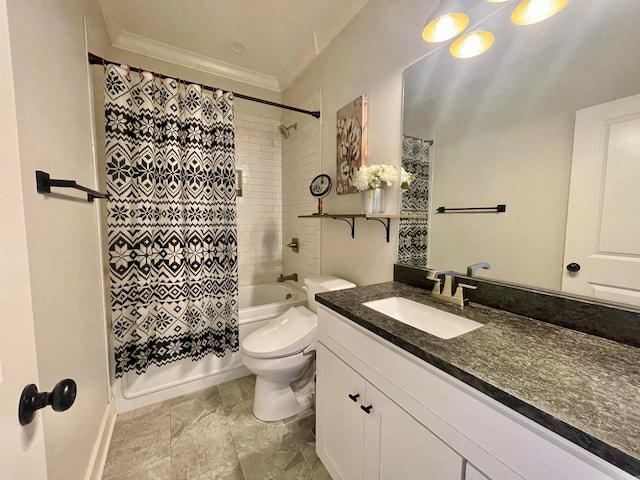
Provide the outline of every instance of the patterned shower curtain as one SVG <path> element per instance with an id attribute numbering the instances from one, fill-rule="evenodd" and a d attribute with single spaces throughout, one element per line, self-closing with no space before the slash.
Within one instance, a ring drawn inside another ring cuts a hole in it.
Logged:
<path id="1" fill-rule="evenodd" d="M 409 190 L 402 191 L 401 208 L 401 213 L 428 216 L 429 208 L 429 185 L 430 157 L 431 141 L 404 135 L 402 141 L 402 165 L 407 171 L 415 174 L 415 178 Z M 426 268 L 428 264 L 428 230 L 429 222 L 427 218 L 400 218 L 399 225 L 398 264 Z"/>
<path id="2" fill-rule="evenodd" d="M 118 66 L 108 65 L 105 75 L 106 152 L 108 203 L 108 232 L 113 330 L 117 378 L 127 371 L 145 372 L 150 364 L 163 365 L 183 358 L 200 359 L 210 353 L 222 358 L 228 351 L 238 351 L 238 279 L 234 137 L 232 93 L 205 90 L 199 85 L 185 84 L 173 79 L 159 79 L 149 72 L 134 73 Z"/>

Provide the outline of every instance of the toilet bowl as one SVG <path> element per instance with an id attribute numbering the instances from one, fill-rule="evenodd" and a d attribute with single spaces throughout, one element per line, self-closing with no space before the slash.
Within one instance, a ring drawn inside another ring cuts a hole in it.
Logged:
<path id="1" fill-rule="evenodd" d="M 268 324 L 247 336 L 243 341 L 241 346 L 243 363 L 256 377 L 253 412 L 258 419 L 266 421 L 275 421 L 295 415 L 306 408 L 298 402 L 290 384 L 299 379 L 315 360 L 315 344 L 317 336 L 317 303 L 314 298 L 316 293 L 355 287 L 353 283 L 331 276 L 313 276 L 305 280 L 309 308 L 303 307 L 293 307 L 283 314 L 270 320 Z"/>

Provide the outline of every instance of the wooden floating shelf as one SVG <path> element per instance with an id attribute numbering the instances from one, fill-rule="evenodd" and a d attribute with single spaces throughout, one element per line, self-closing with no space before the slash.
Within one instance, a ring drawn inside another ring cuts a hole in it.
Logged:
<path id="1" fill-rule="evenodd" d="M 355 218 L 364 218 L 367 220 L 374 220 L 382 223 L 386 231 L 386 240 L 389 244 L 390 236 L 390 220 L 403 218 L 412 219 L 426 219 L 427 215 L 407 214 L 390 214 L 346 213 L 342 214 L 332 213 L 324 213 L 322 214 L 299 215 L 298 218 L 330 218 L 344 221 L 350 225 L 352 239 L 355 235 Z"/>

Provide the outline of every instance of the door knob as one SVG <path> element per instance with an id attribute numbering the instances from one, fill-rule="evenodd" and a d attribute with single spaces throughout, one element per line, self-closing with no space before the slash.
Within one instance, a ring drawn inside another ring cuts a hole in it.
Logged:
<path id="1" fill-rule="evenodd" d="M 353 402 L 357 402 L 358 397 L 359 399 L 360 394 L 358 393 L 354 394 L 348 394 L 348 396 Z"/>
<path id="2" fill-rule="evenodd" d="M 578 272 L 581 268 L 580 264 L 573 262 L 566 265 L 566 268 L 569 272 L 574 273 Z"/>
<path id="3" fill-rule="evenodd" d="M 51 405 L 54 411 L 60 412 L 69 409 L 73 404 L 75 400 L 77 391 L 77 386 L 74 380 L 70 379 L 64 379 L 57 383 L 52 392 L 38 392 L 38 387 L 34 384 L 27 385 L 23 390 L 20 399 L 18 410 L 19 421 L 21 425 L 26 425 L 32 422 L 35 416 L 36 411 L 49 405 Z"/>
<path id="4" fill-rule="evenodd" d="M 360 408 L 368 414 L 370 414 L 371 413 L 372 405 L 368 405 L 368 406 L 361 405 Z"/>

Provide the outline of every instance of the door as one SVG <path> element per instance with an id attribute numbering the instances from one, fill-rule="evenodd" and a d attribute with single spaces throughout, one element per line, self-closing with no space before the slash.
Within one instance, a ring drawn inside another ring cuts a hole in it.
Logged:
<path id="1" fill-rule="evenodd" d="M 10 56 L 6 1 L 0 0 L 0 93 L 0 149 L 2 153 L 0 182 L 0 303 L 0 479 L 30 479 L 45 480 L 47 476 L 42 423 L 39 418 L 26 428 L 19 424 L 17 415 L 19 396 L 25 385 L 37 382 L 35 339 L 31 300 L 19 154 L 12 68 Z"/>
<path id="2" fill-rule="evenodd" d="M 565 267 L 562 284 L 562 291 L 640 306 L 640 94 L 580 110 L 576 117 L 565 249 Z"/>
<path id="3" fill-rule="evenodd" d="M 316 400 L 317 422 L 317 453 L 334 480 L 363 480 L 363 472 L 364 412 L 360 410 L 365 392 L 365 380 L 358 374 L 322 345 L 318 343 L 317 356 L 317 389 Z"/>
<path id="4" fill-rule="evenodd" d="M 371 384 L 367 384 L 365 407 L 370 407 L 365 420 L 364 477 L 368 480 L 423 480 L 427 479 L 448 480 L 460 480 L 462 473 L 462 458 L 448 446 Z"/>

